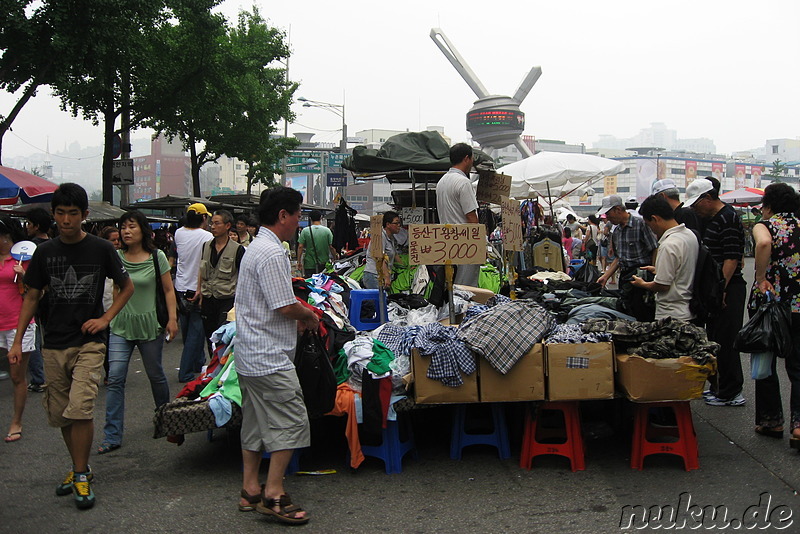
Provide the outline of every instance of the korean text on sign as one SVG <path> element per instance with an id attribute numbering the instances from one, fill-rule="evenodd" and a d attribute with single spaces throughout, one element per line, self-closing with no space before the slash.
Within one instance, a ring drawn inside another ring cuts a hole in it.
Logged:
<path id="1" fill-rule="evenodd" d="M 416 265 L 443 265 L 449 262 L 453 264 L 483 264 L 486 259 L 486 245 L 485 226 L 481 224 L 437 225 L 409 225 L 409 263 Z"/>
<path id="2" fill-rule="evenodd" d="M 523 247 L 522 226 L 520 212 L 520 202 L 510 199 L 504 198 L 501 202 L 502 234 L 502 239 L 506 250 L 515 251 L 522 251 Z"/>

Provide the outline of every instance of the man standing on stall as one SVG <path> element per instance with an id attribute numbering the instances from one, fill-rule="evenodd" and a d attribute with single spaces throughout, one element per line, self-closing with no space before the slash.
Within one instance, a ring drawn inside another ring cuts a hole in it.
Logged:
<path id="1" fill-rule="evenodd" d="M 450 161 L 452 166 L 449 170 L 439 181 L 436 186 L 437 210 L 440 224 L 452 224 L 479 223 L 477 212 L 478 206 L 475 192 L 469 179 L 469 172 L 475 164 L 472 147 L 465 143 L 456 143 L 450 150 Z M 480 271 L 480 265 L 457 265 L 454 280 L 455 284 L 477 287 Z"/>
<path id="2" fill-rule="evenodd" d="M 633 276 L 642 267 L 654 264 L 654 254 L 658 244 L 655 235 L 645 224 L 643 218 L 630 214 L 619 195 L 611 195 L 603 198 L 601 208 L 598 212 L 598 216 L 605 214 L 608 220 L 618 226 L 611 235 L 611 243 L 616 257 L 607 270 L 597 281 L 604 286 L 617 270 L 620 269 L 619 288 L 622 293 L 622 302 L 625 307 L 625 311 L 640 321 L 653 321 L 655 309 L 646 304 L 644 297 L 648 291 L 632 285 Z"/>
<path id="3" fill-rule="evenodd" d="M 310 428 L 302 393 L 293 362 L 298 331 L 317 331 L 319 324 L 317 316 L 296 299 L 292 288 L 290 259 L 281 242 L 291 240 L 299 225 L 302 194 L 294 189 L 279 186 L 263 191 L 258 213 L 261 226 L 242 261 L 239 286 L 235 301 L 237 316 L 237 339 L 236 368 L 241 386 L 243 418 L 241 432 L 243 467 L 243 482 L 239 504 L 239 511 L 257 511 L 284 523 L 302 524 L 310 521 L 306 513 L 285 493 L 283 477 L 294 450 L 310 446 Z M 263 487 L 258 479 L 262 452 L 270 452 L 270 459 L 266 483 Z"/>
<path id="4" fill-rule="evenodd" d="M 744 247 L 744 230 L 738 214 L 732 207 L 719 199 L 719 181 L 712 177 L 694 180 L 687 188 L 685 205 L 691 207 L 699 217 L 707 219 L 703 235 L 703 242 L 716 262 L 720 265 L 726 282 L 722 310 L 717 316 L 709 320 L 707 327 L 709 339 L 721 345 L 717 356 L 718 372 L 711 384 L 711 389 L 704 393 L 705 403 L 714 406 L 742 406 L 747 402 L 742 393 L 744 380 L 740 354 L 732 345 L 742 326 L 746 296 L 746 283 L 742 274 Z"/>

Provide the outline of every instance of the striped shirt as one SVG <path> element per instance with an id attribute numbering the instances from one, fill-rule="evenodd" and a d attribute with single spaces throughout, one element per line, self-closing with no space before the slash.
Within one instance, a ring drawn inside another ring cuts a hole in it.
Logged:
<path id="1" fill-rule="evenodd" d="M 641 217 L 630 215 L 626 224 L 619 224 L 612 234 L 614 253 L 619 259 L 620 266 L 622 270 L 648 265 L 652 264 L 652 252 L 657 248 L 658 243 L 654 233 L 646 225 Z"/>
<path id="2" fill-rule="evenodd" d="M 703 242 L 716 262 L 721 266 L 725 260 L 733 259 L 739 261 L 733 276 L 741 276 L 744 248 L 744 230 L 739 215 L 730 205 L 726 204 L 706 224 L 703 236 Z"/>
<path id="3" fill-rule="evenodd" d="M 293 362 L 297 338 L 297 322 L 284 316 L 278 309 L 296 303 L 291 282 L 291 267 L 287 252 L 278 237 L 269 229 L 262 227 L 247 249 L 241 264 L 235 300 L 237 329 L 236 346 L 236 372 L 245 376 L 265 376 L 276 372 L 294 369 Z"/>

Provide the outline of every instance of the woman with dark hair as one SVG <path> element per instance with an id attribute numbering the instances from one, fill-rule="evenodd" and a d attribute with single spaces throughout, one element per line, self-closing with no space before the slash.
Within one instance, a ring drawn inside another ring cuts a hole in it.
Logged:
<path id="1" fill-rule="evenodd" d="M 155 246 L 151 229 L 144 214 L 138 211 L 129 211 L 122 215 L 119 221 L 121 240 L 121 249 L 118 253 L 136 288 L 135 293 L 111 323 L 108 345 L 109 374 L 106 396 L 106 421 L 104 429 L 104 439 L 97 452 L 103 454 L 120 448 L 123 434 L 124 420 L 124 388 L 130 360 L 134 347 L 138 347 L 150 384 L 156 408 L 169 401 L 169 387 L 162 365 L 162 352 L 165 335 L 167 341 L 177 336 L 177 305 L 170 272 L 170 267 L 165 254 Z M 165 330 L 158 322 L 156 307 L 158 285 L 156 277 L 156 261 L 169 316 Z"/>
<path id="2" fill-rule="evenodd" d="M 23 301 L 22 280 L 29 262 L 19 262 L 10 255 L 13 244 L 23 240 L 24 236 L 21 226 L 9 217 L 0 214 L 0 307 L 3 311 L 0 315 L 0 348 L 9 350 L 15 337 Z M 10 365 L 10 373 L 14 390 L 14 405 L 12 421 L 4 441 L 9 444 L 22 438 L 22 417 L 27 397 L 27 387 L 26 374 L 30 354 L 35 348 L 35 324 L 31 321 L 24 334 L 22 341 L 22 359 Z"/>
<path id="3" fill-rule="evenodd" d="M 786 370 L 791 384 L 790 405 L 790 446 L 800 450 L 800 230 L 797 212 L 800 207 L 800 198 L 793 188 L 783 182 L 767 185 L 763 199 L 763 219 L 752 228 L 755 242 L 755 284 L 751 298 L 751 307 L 758 301 L 757 296 L 768 291 L 776 296 L 777 300 L 790 307 L 792 322 L 791 334 L 792 342 L 790 353 L 775 356 L 784 357 Z M 756 406 L 756 433 L 775 438 L 783 438 L 784 418 L 776 365 L 777 357 L 773 357 L 771 376 L 755 382 Z"/>
<path id="4" fill-rule="evenodd" d="M 586 257 L 589 263 L 595 264 L 596 262 L 600 237 L 599 220 L 595 215 L 589 215 L 585 234 L 583 240 L 584 247 L 587 252 Z"/>

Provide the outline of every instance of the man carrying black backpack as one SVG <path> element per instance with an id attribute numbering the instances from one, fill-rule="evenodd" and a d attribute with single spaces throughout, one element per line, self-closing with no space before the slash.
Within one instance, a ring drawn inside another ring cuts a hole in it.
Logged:
<path id="1" fill-rule="evenodd" d="M 709 320 L 707 328 L 709 339 L 720 344 L 721 348 L 718 354 L 718 373 L 708 392 L 704 393 L 706 403 L 713 406 L 743 406 L 747 400 L 742 396 L 743 374 L 740 353 L 733 348 L 733 342 L 743 323 L 743 317 L 746 298 L 746 286 L 742 273 L 744 246 L 744 231 L 740 218 L 733 208 L 719 199 L 719 181 L 712 177 L 694 180 L 687 188 L 687 199 L 684 205 L 692 207 L 699 217 L 707 219 L 703 235 L 703 241 L 714 259 L 721 267 L 726 282 L 722 309 L 718 315 Z"/>

